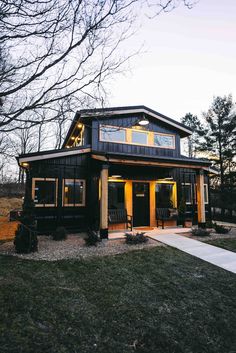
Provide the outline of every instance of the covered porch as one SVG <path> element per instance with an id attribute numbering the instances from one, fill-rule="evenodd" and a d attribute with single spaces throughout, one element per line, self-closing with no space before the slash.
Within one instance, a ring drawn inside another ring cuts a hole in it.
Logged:
<path id="1" fill-rule="evenodd" d="M 206 217 L 209 213 L 208 179 L 206 170 L 198 165 L 197 166 L 191 165 L 186 166 L 178 165 L 169 162 L 167 165 L 147 164 L 140 162 L 133 164 L 120 161 L 113 162 L 110 160 L 106 163 L 101 163 L 99 186 L 100 222 L 100 232 L 102 237 L 108 237 L 108 233 L 118 232 L 127 228 L 125 222 L 111 222 L 109 218 L 109 212 L 112 210 L 125 210 L 127 215 L 131 217 L 133 228 L 137 228 L 151 229 L 157 227 L 157 209 L 161 208 L 176 212 L 176 217 L 171 217 L 165 220 L 165 227 L 177 227 L 178 221 L 178 213 L 181 203 L 184 203 L 185 213 L 192 222 L 201 226 L 205 226 Z"/>

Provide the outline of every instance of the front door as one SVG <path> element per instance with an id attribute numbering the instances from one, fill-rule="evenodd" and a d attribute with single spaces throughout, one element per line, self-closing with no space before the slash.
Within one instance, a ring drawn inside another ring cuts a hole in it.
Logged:
<path id="1" fill-rule="evenodd" d="M 136 226 L 149 226 L 150 224 L 150 215 L 149 194 L 149 183 L 137 182 L 133 182 L 133 225 Z"/>

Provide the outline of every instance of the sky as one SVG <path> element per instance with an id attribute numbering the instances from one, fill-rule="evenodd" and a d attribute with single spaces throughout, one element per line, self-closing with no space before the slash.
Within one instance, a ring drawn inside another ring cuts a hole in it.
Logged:
<path id="1" fill-rule="evenodd" d="M 125 43 L 127 50 L 136 50 L 143 45 L 142 53 L 132 59 L 130 63 L 131 70 L 114 78 L 110 83 L 109 87 L 110 93 L 109 106 L 145 105 L 176 120 L 180 120 L 186 113 L 190 112 L 200 117 L 203 111 L 207 111 L 213 100 L 214 96 L 232 94 L 236 102 L 236 0 L 201 0 L 190 10 L 182 5 L 171 12 L 162 14 L 151 21 L 142 13 L 142 26 L 134 36 Z"/>

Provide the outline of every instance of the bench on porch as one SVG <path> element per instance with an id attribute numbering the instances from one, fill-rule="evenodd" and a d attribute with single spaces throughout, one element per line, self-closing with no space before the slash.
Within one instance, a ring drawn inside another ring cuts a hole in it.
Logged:
<path id="1" fill-rule="evenodd" d="M 164 222 L 167 221 L 172 220 L 176 220 L 177 218 L 177 213 L 173 215 L 172 216 L 171 212 L 169 208 L 156 208 L 156 214 L 157 224 L 157 228 L 159 225 L 159 221 L 161 221 L 162 225 L 162 229 L 164 229 Z"/>
<path id="2" fill-rule="evenodd" d="M 132 216 L 127 214 L 127 210 L 125 209 L 109 209 L 108 212 L 108 223 L 111 224 L 115 224 L 124 223 L 126 224 L 126 228 L 132 231 L 133 225 L 133 218 Z"/>

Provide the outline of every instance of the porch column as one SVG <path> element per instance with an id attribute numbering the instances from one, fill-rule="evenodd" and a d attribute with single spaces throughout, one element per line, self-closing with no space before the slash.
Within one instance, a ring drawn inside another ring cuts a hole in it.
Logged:
<path id="1" fill-rule="evenodd" d="M 206 220 L 205 217 L 205 211 L 204 192 L 204 171 L 202 170 L 200 170 L 198 175 L 197 176 L 196 180 L 197 182 L 197 201 L 198 219 L 198 226 L 201 227 L 205 227 Z"/>
<path id="2" fill-rule="evenodd" d="M 102 165 L 102 169 L 100 175 L 101 185 L 101 189 L 100 208 L 100 236 L 103 240 L 104 239 L 108 238 L 108 166 L 109 165 L 106 164 Z"/>

